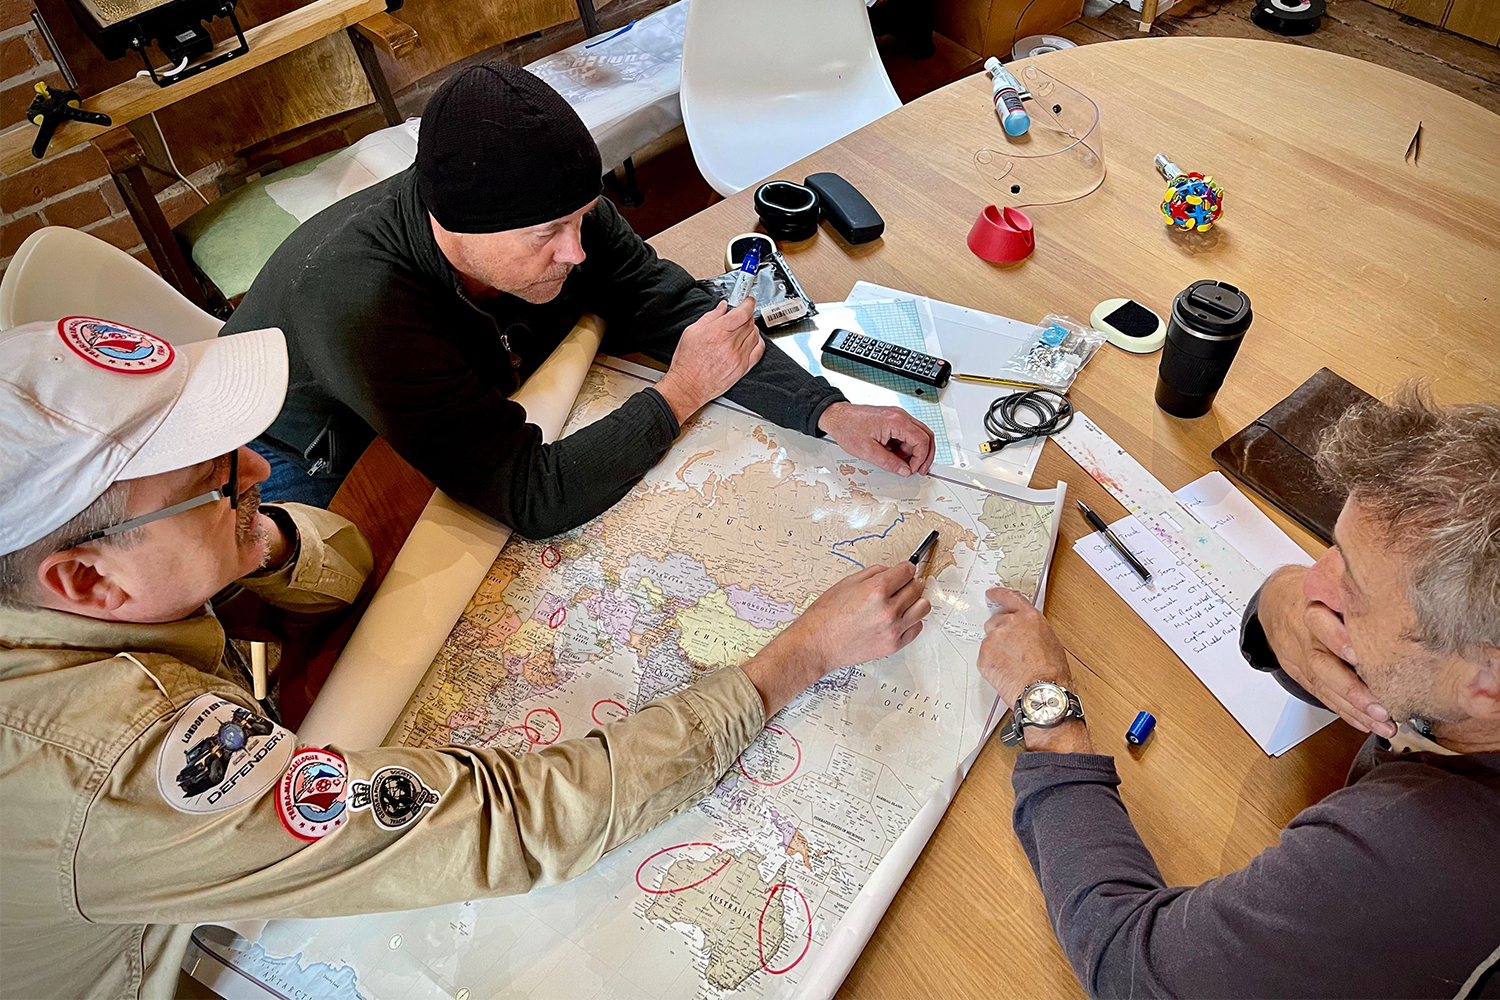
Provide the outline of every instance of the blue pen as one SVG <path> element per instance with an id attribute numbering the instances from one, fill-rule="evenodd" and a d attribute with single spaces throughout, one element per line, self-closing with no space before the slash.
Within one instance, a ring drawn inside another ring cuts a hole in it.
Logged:
<path id="1" fill-rule="evenodd" d="M 752 242 L 742 261 L 740 269 L 735 273 L 734 282 L 727 297 L 728 306 L 732 308 L 739 306 L 747 296 L 753 284 L 758 270 L 760 251 L 758 242 Z"/>

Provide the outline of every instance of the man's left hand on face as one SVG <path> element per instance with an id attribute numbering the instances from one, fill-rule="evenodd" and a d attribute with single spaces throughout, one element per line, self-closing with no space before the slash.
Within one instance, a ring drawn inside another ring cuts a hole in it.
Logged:
<path id="1" fill-rule="evenodd" d="M 935 450 L 934 435 L 929 428 L 899 407 L 880 407 L 839 402 L 829 406 L 819 419 L 819 428 L 852 456 L 870 461 L 886 471 L 904 476 L 929 473 Z"/>

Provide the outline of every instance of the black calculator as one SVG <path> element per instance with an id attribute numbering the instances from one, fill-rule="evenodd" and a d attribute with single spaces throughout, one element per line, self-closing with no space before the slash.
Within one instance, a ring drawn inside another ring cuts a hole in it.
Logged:
<path id="1" fill-rule="evenodd" d="M 835 330 L 822 347 L 823 353 L 858 362 L 888 373 L 940 388 L 948 383 L 952 374 L 952 366 L 948 361 L 848 330 L 840 328 Z"/>

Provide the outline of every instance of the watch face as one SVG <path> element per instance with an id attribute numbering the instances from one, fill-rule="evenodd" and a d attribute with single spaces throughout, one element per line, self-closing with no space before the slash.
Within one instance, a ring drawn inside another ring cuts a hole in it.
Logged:
<path id="1" fill-rule="evenodd" d="M 1065 690 L 1058 685 L 1048 682 L 1039 682 L 1030 686 L 1022 695 L 1022 707 L 1028 721 L 1043 726 L 1053 725 L 1062 720 L 1068 708 L 1068 698 Z"/>

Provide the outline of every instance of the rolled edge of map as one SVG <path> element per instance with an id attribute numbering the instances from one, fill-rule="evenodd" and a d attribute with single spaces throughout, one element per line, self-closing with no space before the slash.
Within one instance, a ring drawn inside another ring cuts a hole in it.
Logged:
<path id="1" fill-rule="evenodd" d="M 509 528 L 436 490 L 413 528 L 297 732 L 300 744 L 312 746 L 333 745 L 350 750 L 371 748 L 381 744 L 511 533 Z M 540 428 L 545 442 L 553 441 L 562 430 L 602 339 L 604 321 L 586 314 L 543 364 L 511 398 L 525 406 L 528 420 Z"/>

